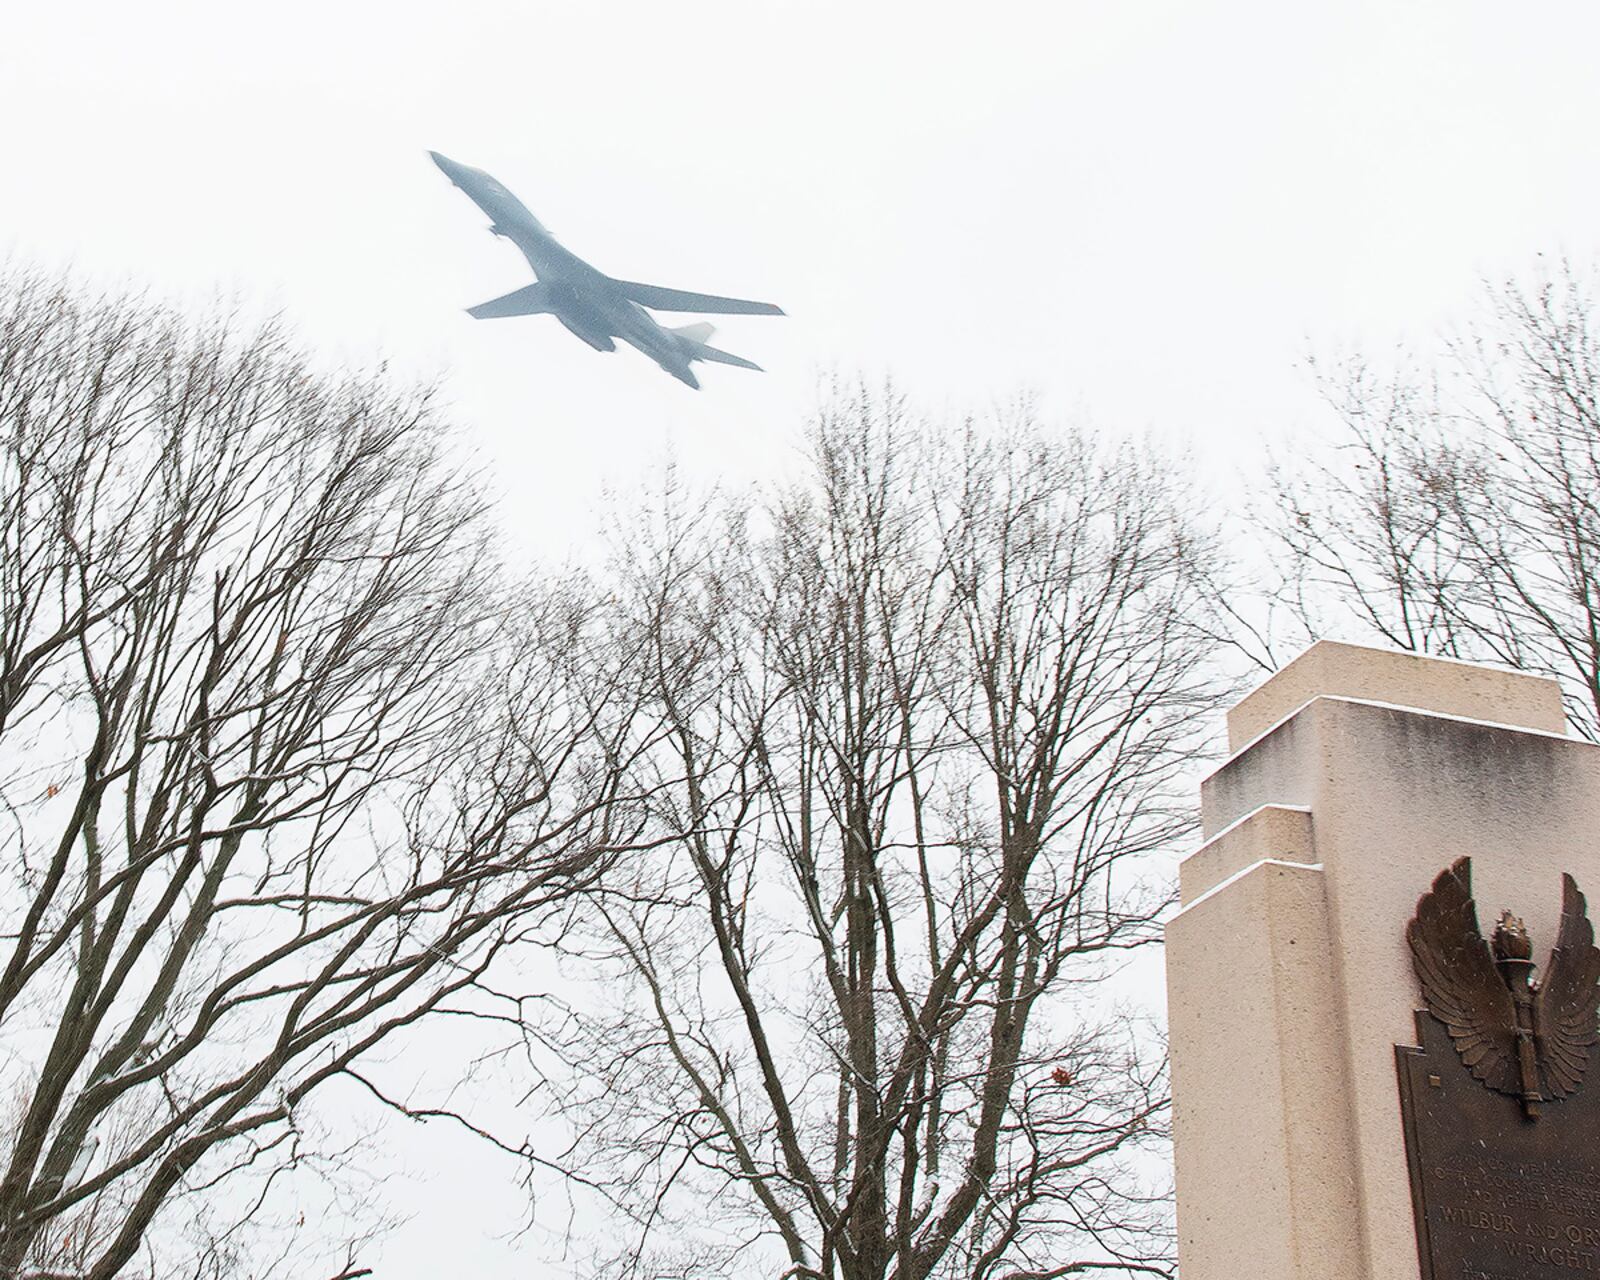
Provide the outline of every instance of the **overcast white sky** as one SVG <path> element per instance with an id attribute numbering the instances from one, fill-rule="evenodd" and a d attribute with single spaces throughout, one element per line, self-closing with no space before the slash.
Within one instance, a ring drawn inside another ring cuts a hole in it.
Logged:
<path id="1" fill-rule="evenodd" d="M 11 0 L 0 36 L 1 248 L 175 291 L 233 290 L 282 305 L 317 344 L 364 359 L 380 351 L 401 368 L 438 372 L 517 503 L 514 519 L 541 544 L 584 535 L 603 480 L 626 486 L 670 446 L 693 477 L 761 475 L 790 464 L 793 434 L 826 370 L 893 375 L 921 401 L 956 412 L 1029 387 L 1052 409 L 1122 431 L 1155 427 L 1225 461 L 1316 416 L 1296 362 L 1313 347 L 1428 333 L 1473 295 L 1478 277 L 1526 266 L 1539 250 L 1590 256 L 1600 235 L 1600 80 L 1593 73 L 1600 9 L 1591 4 L 1172 2 L 986 4 L 842 2 L 552 3 L 475 0 L 428 4 L 289 0 L 247 8 L 208 0 Z M 768 367 L 766 375 L 712 366 L 696 395 L 633 352 L 592 353 L 546 317 L 474 323 L 460 309 L 526 282 L 523 261 L 426 159 L 431 147 L 498 175 L 574 250 L 622 277 L 777 300 L 788 319 L 729 318 L 719 340 Z"/>
<path id="2" fill-rule="evenodd" d="M 1319 411 L 1298 363 L 1307 350 L 1425 337 L 1474 298 L 1479 279 L 1529 267 L 1540 252 L 1591 260 L 1600 246 L 1600 5 L 1386 0 L 962 4 L 860 0 L 543 3 L 532 0 L 282 0 L 249 8 L 207 0 L 12 0 L 0 5 L 0 250 L 185 297 L 226 290 L 281 306 L 317 346 L 364 361 L 383 354 L 400 370 L 438 375 L 514 503 L 508 518 L 523 538 L 556 554 L 587 536 L 603 485 L 630 488 L 670 447 L 692 479 L 740 482 L 791 466 L 796 432 L 826 371 L 887 375 L 927 406 L 957 412 L 1030 388 L 1057 414 L 1188 442 L 1208 472 L 1223 476 L 1267 442 L 1292 440 Z M 704 391 L 690 392 L 633 351 L 595 354 L 545 317 L 477 324 L 460 309 L 526 283 L 526 265 L 428 161 L 429 147 L 494 173 L 577 253 L 621 277 L 778 301 L 788 319 L 728 318 L 718 340 L 770 372 L 703 366 Z M 507 1197 L 450 1184 L 462 1233 L 438 1256 L 418 1228 L 381 1274 L 420 1277 L 503 1220 Z"/>

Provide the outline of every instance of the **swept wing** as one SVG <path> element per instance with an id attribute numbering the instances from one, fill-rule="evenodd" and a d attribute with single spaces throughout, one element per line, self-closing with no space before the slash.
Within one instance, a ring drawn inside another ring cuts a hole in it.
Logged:
<path id="1" fill-rule="evenodd" d="M 628 299 L 642 306 L 665 311 L 716 314 L 739 314 L 784 315 L 782 309 L 773 304 L 679 290 L 641 283 L 613 280 L 613 284 Z"/>
<path id="2" fill-rule="evenodd" d="M 552 313 L 557 309 L 552 291 L 547 284 L 536 283 L 467 309 L 467 313 L 476 319 L 495 318 Z"/>

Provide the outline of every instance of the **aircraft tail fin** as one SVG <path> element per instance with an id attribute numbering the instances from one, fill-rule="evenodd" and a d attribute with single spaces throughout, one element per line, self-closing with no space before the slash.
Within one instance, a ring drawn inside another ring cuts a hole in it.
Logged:
<path id="1" fill-rule="evenodd" d="M 497 298 L 467 309 L 467 313 L 475 319 L 502 318 L 525 315 L 550 313 L 553 309 L 548 286 L 540 283 L 534 283 Z"/>
<path id="2" fill-rule="evenodd" d="M 715 331 L 714 326 L 708 322 L 697 322 L 668 329 L 677 338 L 684 352 L 691 361 L 696 360 L 715 362 L 761 371 L 761 367 L 752 362 L 708 345 L 708 341 Z"/>

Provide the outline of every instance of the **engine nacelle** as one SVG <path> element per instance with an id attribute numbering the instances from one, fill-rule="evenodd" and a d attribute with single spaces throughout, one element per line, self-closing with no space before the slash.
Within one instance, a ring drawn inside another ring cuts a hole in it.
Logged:
<path id="1" fill-rule="evenodd" d="M 603 327 L 596 324 L 588 317 L 562 311 L 557 313 L 557 317 L 561 324 L 576 336 L 596 350 L 606 352 L 615 351 L 616 345 L 613 336 Z"/>

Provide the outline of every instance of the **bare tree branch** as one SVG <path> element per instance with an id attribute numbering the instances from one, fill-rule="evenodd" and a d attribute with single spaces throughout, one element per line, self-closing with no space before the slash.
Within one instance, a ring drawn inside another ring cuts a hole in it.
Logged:
<path id="1" fill-rule="evenodd" d="M 632 1276 L 750 1271 L 844 1280 L 1000 1277 L 1070 1266 L 1128 1275 L 1173 1273 L 1165 1202 L 1148 1178 L 1167 1120 L 1160 1046 L 1093 995 L 1107 956 L 1154 941 L 1168 896 L 1140 875 L 1141 858 L 1188 831 L 1185 775 L 1219 694 L 1206 662 L 1210 549 L 1185 512 L 1179 485 L 1133 451 L 1047 436 L 1026 419 L 944 440 L 918 429 L 898 400 L 861 394 L 829 411 L 813 433 L 809 481 L 754 509 L 688 503 L 670 487 L 659 510 L 628 529 L 615 573 L 616 633 L 647 655 L 640 678 L 668 731 L 647 758 L 651 827 L 672 843 L 589 900 L 583 935 L 603 1008 L 565 1025 L 567 1053 L 583 1074 L 557 1101 L 580 1135 L 568 1167 L 608 1186 L 637 1228 L 596 1273 Z"/>
<path id="2" fill-rule="evenodd" d="M 645 798 L 628 790 L 632 758 L 652 741 L 624 654 L 596 642 L 595 604 L 578 581 L 514 590 L 495 566 L 476 478 L 448 461 L 448 436 L 426 392 L 393 388 L 381 377 L 318 374 L 276 326 L 237 332 L 226 318 L 196 325 L 135 301 L 93 302 L 52 281 L 12 270 L 0 282 L 0 733 L 5 854 L 0 860 L 0 1081 L 19 1102 L 17 1122 L 0 1148 L 0 1276 L 65 1270 L 78 1277 L 176 1273 L 185 1263 L 170 1252 L 138 1261 L 187 1201 L 302 1160 L 301 1118 L 320 1089 L 426 1018 L 492 999 L 495 968 L 508 948 L 561 922 L 561 902 L 588 887 L 645 830 Z"/>
<path id="3" fill-rule="evenodd" d="M 1330 459 L 1283 474 L 1280 537 L 1288 570 L 1282 590 L 1311 634 L 1347 628 L 1414 651 L 1509 664 L 1561 680 L 1573 729 L 1591 740 L 1600 740 L 1600 487 L 1600 348 L 1593 283 L 1566 263 L 1533 284 L 1508 283 L 1490 291 L 1487 316 L 1469 328 L 1431 372 L 1378 375 L 1366 362 L 1353 362 L 1330 377 L 1329 393 L 1345 424 L 1344 443 Z"/>

